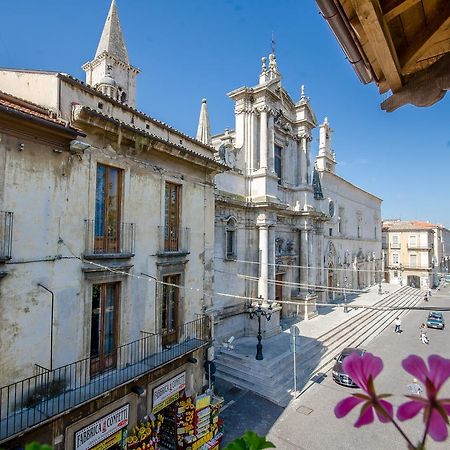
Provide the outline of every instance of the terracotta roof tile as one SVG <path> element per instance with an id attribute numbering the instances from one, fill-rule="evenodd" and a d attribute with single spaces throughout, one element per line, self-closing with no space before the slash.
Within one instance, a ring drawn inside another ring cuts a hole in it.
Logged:
<path id="1" fill-rule="evenodd" d="M 41 106 L 35 104 L 22 99 L 11 95 L 0 90 L 0 105 L 8 109 L 20 112 L 34 117 L 46 120 L 52 123 L 56 124 L 75 130 L 75 128 L 69 126 L 65 120 L 58 118 L 54 112 Z"/>

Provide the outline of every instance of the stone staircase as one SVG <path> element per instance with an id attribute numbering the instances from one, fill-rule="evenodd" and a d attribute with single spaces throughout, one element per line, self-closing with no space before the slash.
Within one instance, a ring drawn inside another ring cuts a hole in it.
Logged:
<path id="1" fill-rule="evenodd" d="M 311 381 L 311 377 L 321 372 L 326 372 L 336 355 L 345 347 L 362 347 L 388 327 L 392 326 L 395 317 L 407 314 L 407 310 L 398 311 L 370 309 L 366 307 L 361 312 L 315 339 L 300 338 L 300 350 L 296 353 L 297 367 L 297 391 L 304 389 Z M 265 348 L 271 345 L 271 340 L 278 339 L 279 353 L 260 362 L 238 352 L 222 349 L 216 358 L 217 376 L 241 388 L 253 391 L 279 405 L 286 406 L 293 397 L 293 355 L 289 348 L 289 334 L 284 332 L 284 336 L 274 337 L 263 342 Z M 405 286 L 392 293 L 373 305 L 371 307 L 413 307 L 424 297 L 422 291 Z"/>

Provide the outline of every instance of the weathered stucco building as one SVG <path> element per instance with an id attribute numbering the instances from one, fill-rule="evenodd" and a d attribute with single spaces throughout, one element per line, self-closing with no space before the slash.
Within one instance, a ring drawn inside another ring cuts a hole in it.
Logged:
<path id="1" fill-rule="evenodd" d="M 263 57 L 258 86 L 242 87 L 227 94 L 235 103 L 235 130 L 227 130 L 222 134 L 210 137 L 206 106 L 203 101 L 197 137 L 207 143 L 212 142 L 218 152 L 218 158 L 228 164 L 231 170 L 216 176 L 215 293 L 214 305 L 217 342 L 230 337 L 254 334 L 257 322 L 249 320 L 248 309 L 260 299 L 266 307 L 271 306 L 273 314 L 269 322 L 263 321 L 265 336 L 279 332 L 280 317 L 295 315 L 307 318 L 316 312 L 316 300 L 329 301 L 343 293 L 344 286 L 349 289 L 361 289 L 375 283 L 377 264 L 381 270 L 381 226 L 380 199 L 344 180 L 335 173 L 336 159 L 331 147 L 331 131 L 327 121 L 320 126 L 319 152 L 316 161 L 312 162 L 312 132 L 317 126 L 317 121 L 309 99 L 302 88 L 299 100 L 295 102 L 283 88 L 275 54 L 270 54 L 268 60 Z"/>
<path id="2" fill-rule="evenodd" d="M 89 429 L 102 417 L 120 417 L 120 426 L 113 429 L 116 442 L 125 440 L 127 429 L 164 408 L 179 397 L 200 393 L 204 382 L 205 349 L 210 343 L 210 324 L 205 312 L 212 302 L 214 243 L 214 175 L 227 167 L 214 158 L 214 149 L 135 109 L 137 69 L 129 64 L 115 4 L 113 0 L 94 59 L 84 65 L 86 83 L 59 72 L 0 69 L 0 90 L 12 94 L 0 96 L 0 207 L 2 211 L 0 285 L 0 405 L 1 409 L 0 446 L 20 444 L 35 438 L 58 449 L 91 448 Z M 97 443 L 109 437 L 101 433 L 95 437 Z M 170 395 L 158 395 L 165 389 Z"/>

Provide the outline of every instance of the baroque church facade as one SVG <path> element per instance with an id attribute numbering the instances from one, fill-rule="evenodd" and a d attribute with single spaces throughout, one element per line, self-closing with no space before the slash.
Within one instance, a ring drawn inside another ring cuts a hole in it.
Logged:
<path id="1" fill-rule="evenodd" d="M 202 105 L 197 138 L 213 145 L 217 151 L 217 158 L 230 166 L 229 171 L 216 175 L 215 214 L 215 295 L 213 305 L 215 320 L 216 339 L 218 343 L 232 337 L 255 334 L 256 326 L 249 318 L 248 308 L 259 303 L 273 312 L 271 321 L 262 323 L 266 337 L 280 332 L 280 318 L 293 316 L 308 319 L 316 314 L 318 303 L 346 300 L 347 294 L 356 293 L 380 281 L 382 263 L 381 248 L 381 199 L 359 188 L 336 174 L 336 157 L 331 145 L 331 130 L 327 118 L 319 127 L 319 146 L 317 156 L 313 161 L 313 131 L 319 124 L 302 85 L 299 100 L 293 100 L 282 85 L 275 54 L 263 59 L 258 85 L 234 90 L 227 95 L 234 101 L 235 129 L 210 137 L 206 101 Z"/>

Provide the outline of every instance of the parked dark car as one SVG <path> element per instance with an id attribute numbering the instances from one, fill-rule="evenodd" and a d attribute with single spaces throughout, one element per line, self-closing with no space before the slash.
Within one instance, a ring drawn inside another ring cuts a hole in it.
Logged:
<path id="1" fill-rule="evenodd" d="M 445 327 L 445 322 L 442 313 L 433 311 L 429 313 L 426 324 L 428 328 L 444 329 Z"/>
<path id="2" fill-rule="evenodd" d="M 367 351 L 362 349 L 356 348 L 344 348 L 339 355 L 335 358 L 336 362 L 332 370 L 332 375 L 335 382 L 341 385 L 349 387 L 358 387 L 348 375 L 344 371 L 342 367 L 343 360 L 352 353 L 356 353 L 361 356 Z"/>

